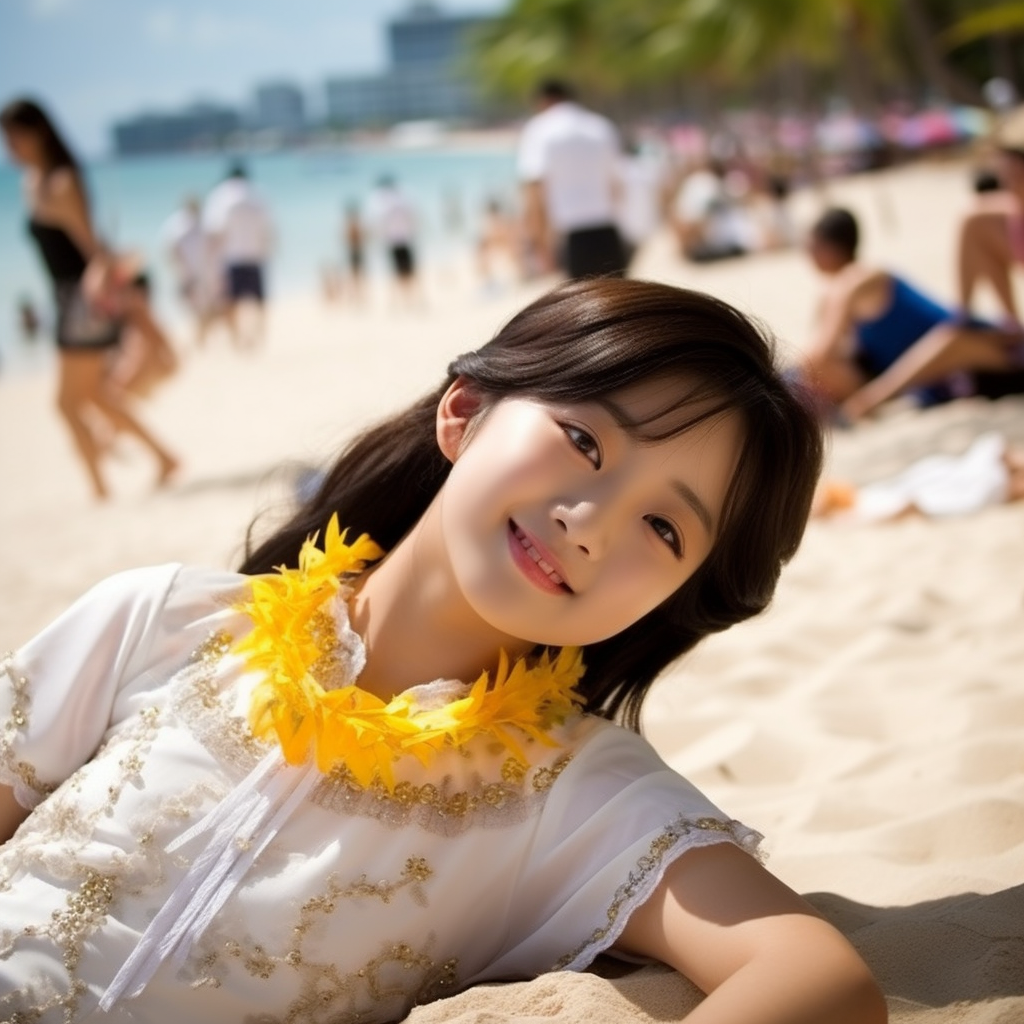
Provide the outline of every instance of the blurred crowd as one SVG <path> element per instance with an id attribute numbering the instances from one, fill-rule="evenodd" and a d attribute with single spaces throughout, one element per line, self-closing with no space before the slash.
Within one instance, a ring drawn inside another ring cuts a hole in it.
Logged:
<path id="1" fill-rule="evenodd" d="M 423 214 L 402 181 L 385 172 L 365 195 L 341 197 L 337 214 L 325 220 L 337 256 L 321 265 L 319 288 L 326 302 L 360 308 L 382 293 L 394 309 L 427 309 L 422 270 L 431 259 L 445 288 L 455 281 L 454 264 L 469 271 L 479 297 L 490 297 L 532 279 L 629 274 L 652 238 L 670 239 L 683 263 L 733 260 L 768 251 L 803 248 L 823 280 L 815 331 L 794 374 L 808 387 L 831 423 L 852 423 L 898 395 L 926 405 L 968 395 L 995 397 L 1024 390 L 1024 337 L 1013 291 L 1013 268 L 1024 261 L 1024 113 L 1004 101 L 973 179 L 974 206 L 949 228 L 960 284 L 956 298 L 930 296 L 913 282 L 913 268 L 871 267 L 858 258 L 859 226 L 852 211 L 826 208 L 808 231 L 794 222 L 790 204 L 794 190 L 816 185 L 827 168 L 796 144 L 797 126 L 776 125 L 773 136 L 757 118 L 710 131 L 645 129 L 623 132 L 610 118 L 580 102 L 569 83 L 552 79 L 540 83 L 515 145 L 516 192 L 495 191 L 470 211 L 456 188 L 443 198 L 440 231 L 425 232 Z M 5 106 L 1 123 L 9 155 L 24 169 L 30 231 L 54 288 L 54 314 L 24 301 L 16 313 L 25 337 L 53 328 L 60 364 L 58 404 L 99 498 L 107 494 L 101 467 L 120 432 L 135 434 L 157 459 L 159 483 L 171 479 L 178 461 L 141 423 L 133 404 L 177 370 L 179 356 L 149 303 L 150 270 L 131 254 L 112 251 L 95 231 L 81 169 L 47 112 L 23 98 Z M 166 220 L 159 239 L 198 347 L 220 332 L 240 351 L 257 351 L 265 338 L 270 276 L 278 239 L 275 212 L 239 159 L 206 195 L 188 195 Z M 979 124 L 931 114 L 893 115 L 868 131 L 862 123 L 835 118 L 817 127 L 825 156 L 846 153 L 846 169 L 869 170 L 889 163 L 897 151 L 954 143 L 981 132 Z M 1003 312 L 995 322 L 979 318 L 973 308 L 978 288 L 990 287 Z"/>

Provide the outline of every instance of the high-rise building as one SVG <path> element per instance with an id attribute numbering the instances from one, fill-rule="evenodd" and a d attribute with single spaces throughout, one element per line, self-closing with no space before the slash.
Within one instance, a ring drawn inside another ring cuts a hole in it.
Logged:
<path id="1" fill-rule="evenodd" d="M 485 16 L 448 16 L 431 3 L 414 3 L 406 14 L 391 21 L 387 27 L 390 68 L 381 75 L 332 78 L 325 84 L 328 121 L 340 127 L 380 126 L 408 120 L 467 120 L 485 113 L 485 101 L 465 67 L 469 49 L 471 32 L 491 19 Z"/>
<path id="2" fill-rule="evenodd" d="M 145 113 L 116 123 L 113 128 L 115 150 L 120 155 L 138 155 L 154 153 L 221 148 L 229 138 L 241 128 L 241 116 L 235 109 L 210 103 L 196 103 L 179 112 L 167 113 Z"/>
<path id="3" fill-rule="evenodd" d="M 290 136 L 300 135 L 306 127 L 305 102 L 302 90 L 293 84 L 284 82 L 260 83 L 254 93 L 253 128 L 274 131 Z"/>

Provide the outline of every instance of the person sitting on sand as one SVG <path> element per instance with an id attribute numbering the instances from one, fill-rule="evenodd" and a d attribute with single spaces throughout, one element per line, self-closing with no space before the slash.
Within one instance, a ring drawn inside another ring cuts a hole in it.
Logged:
<path id="1" fill-rule="evenodd" d="M 827 209 L 809 231 L 808 252 L 815 266 L 829 279 L 819 310 L 817 335 L 804 357 L 803 374 L 824 401 L 839 406 L 842 416 L 855 421 L 896 395 L 915 390 L 922 405 L 928 405 L 965 395 L 978 394 L 993 398 L 1024 390 L 1024 353 L 1019 336 L 978 320 L 958 323 L 953 312 L 896 274 L 858 261 L 859 228 L 855 216 L 845 208 Z"/>
<path id="2" fill-rule="evenodd" d="M 990 286 L 1001 308 L 1007 330 L 1023 331 L 1013 289 L 1012 272 L 1015 264 L 1024 264 L 1024 105 L 1003 119 L 993 136 L 996 160 L 995 173 L 1000 187 L 978 192 L 975 202 L 961 220 L 958 233 L 958 259 L 959 301 L 965 316 L 969 315 L 977 286 L 984 282 Z"/>

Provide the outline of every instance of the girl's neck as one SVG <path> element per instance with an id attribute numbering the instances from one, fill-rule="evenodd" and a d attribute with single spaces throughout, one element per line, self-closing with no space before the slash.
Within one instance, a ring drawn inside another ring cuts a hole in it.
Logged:
<path id="1" fill-rule="evenodd" d="M 445 555 L 435 502 L 381 563 L 363 577 L 349 605 L 353 627 L 366 643 L 367 663 L 358 680 L 360 687 L 386 700 L 411 686 L 439 679 L 472 680 L 496 667 L 501 647 L 514 659 L 531 651 L 533 645 L 499 632 L 478 617 L 462 596 Z"/>

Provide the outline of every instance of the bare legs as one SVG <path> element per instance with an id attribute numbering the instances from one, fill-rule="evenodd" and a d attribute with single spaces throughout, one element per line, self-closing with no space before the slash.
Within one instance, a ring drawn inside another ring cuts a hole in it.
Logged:
<path id="1" fill-rule="evenodd" d="M 941 323 L 922 337 L 882 374 L 862 386 L 841 403 L 842 412 L 851 420 L 859 419 L 886 401 L 912 387 L 937 382 L 953 373 L 967 371 L 1001 371 L 1013 369 L 1014 349 L 1022 344 L 1021 336 L 988 329 L 975 329 Z"/>
<path id="2" fill-rule="evenodd" d="M 970 309 L 974 291 L 979 282 L 988 281 L 1008 318 L 1017 321 L 1018 317 L 1011 276 L 1013 257 L 1011 250 L 1009 228 L 1010 211 L 996 208 L 972 212 L 961 223 L 958 242 L 958 272 L 961 309 Z"/>
<path id="3" fill-rule="evenodd" d="M 73 351 L 62 350 L 59 355 L 58 409 L 70 429 L 75 446 L 88 474 L 95 496 L 102 501 L 109 494 L 101 469 L 103 450 L 97 442 L 88 418 L 96 409 L 108 420 L 114 429 L 135 436 L 154 456 L 158 463 L 158 484 L 166 483 L 178 467 L 178 461 L 128 410 L 123 391 L 109 381 L 107 371 L 107 350 Z"/>
<path id="4" fill-rule="evenodd" d="M 126 316 L 120 351 L 110 372 L 110 379 L 114 385 L 134 394 L 144 396 L 150 392 L 154 386 L 175 373 L 178 367 L 178 357 L 165 334 L 153 317 L 147 300 L 141 295 L 136 295 L 126 305 Z"/>

